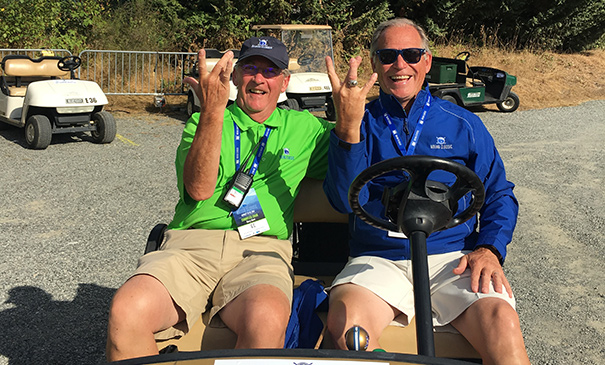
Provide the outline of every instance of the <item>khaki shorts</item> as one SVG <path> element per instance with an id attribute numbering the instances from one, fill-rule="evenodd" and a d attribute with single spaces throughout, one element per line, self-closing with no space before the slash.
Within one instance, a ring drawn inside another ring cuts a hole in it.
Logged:
<path id="1" fill-rule="evenodd" d="M 186 313 L 186 320 L 155 335 L 157 339 L 166 339 L 185 334 L 205 310 L 210 307 L 210 324 L 214 326 L 223 326 L 219 316 L 214 317 L 216 313 L 237 296 L 254 285 L 263 284 L 273 285 L 283 291 L 291 302 L 293 289 L 292 246 L 288 240 L 280 240 L 272 236 L 256 236 L 241 240 L 237 231 L 190 229 L 192 230 L 167 230 L 160 250 L 149 253 L 140 258 L 137 269 L 134 275 L 147 274 L 156 278 L 166 287 L 175 302 Z"/>
<path id="2" fill-rule="evenodd" d="M 328 290 L 340 284 L 351 283 L 361 286 L 371 291 L 404 314 L 397 317 L 395 325 L 407 325 L 415 313 L 411 261 L 407 260 L 395 261 L 373 256 L 361 256 L 354 258 L 350 258 L 344 269 L 337 276 L 332 285 Z M 428 261 L 429 267 L 431 298 L 434 326 L 445 326 L 455 319 L 474 302 L 479 299 L 489 297 L 497 297 L 506 301 L 515 309 L 515 299 L 509 297 L 503 285 L 501 294 L 495 291 L 492 283 L 489 294 L 471 292 L 470 268 L 461 275 L 455 275 L 452 271 L 458 264 L 461 257 L 469 251 L 430 255 Z"/>

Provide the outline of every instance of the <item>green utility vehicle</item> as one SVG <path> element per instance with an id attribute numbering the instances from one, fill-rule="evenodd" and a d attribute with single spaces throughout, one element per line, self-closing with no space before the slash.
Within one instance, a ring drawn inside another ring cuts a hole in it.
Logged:
<path id="1" fill-rule="evenodd" d="M 500 111 L 507 112 L 514 112 L 520 104 L 519 96 L 510 90 L 516 84 L 517 78 L 502 70 L 489 67 L 476 66 L 470 67 L 466 64 L 471 54 L 465 51 L 452 58 L 433 57 L 431 70 L 425 77 L 432 95 L 464 107 L 495 103 Z"/>

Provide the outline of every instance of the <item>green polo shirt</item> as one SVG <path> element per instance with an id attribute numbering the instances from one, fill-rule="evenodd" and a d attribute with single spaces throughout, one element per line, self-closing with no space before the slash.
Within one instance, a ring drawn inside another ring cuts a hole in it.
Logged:
<path id="1" fill-rule="evenodd" d="M 234 103 L 225 110 L 217 184 L 213 196 L 205 201 L 195 201 L 188 194 L 183 183 L 183 166 L 199 122 L 199 113 L 193 114 L 186 124 L 183 133 L 181 142 L 177 150 L 176 162 L 177 180 L 180 198 L 176 206 L 173 220 L 169 225 L 168 229 L 209 229 L 232 230 L 237 229 L 229 207 L 222 199 L 236 170 L 235 163 L 234 120 L 241 130 L 241 153 L 240 160 L 243 162 L 263 135 L 266 127 L 272 128 L 267 144 L 253 181 L 252 187 L 256 190 L 261 206 L 271 228 L 263 235 L 273 235 L 285 240 L 290 236 L 292 227 L 294 200 L 298 193 L 301 180 L 306 176 L 318 179 L 324 179 L 327 168 L 327 158 L 329 131 L 333 128 L 333 124 L 314 116 L 307 111 L 284 110 L 277 108 L 263 124 L 254 121 Z"/>

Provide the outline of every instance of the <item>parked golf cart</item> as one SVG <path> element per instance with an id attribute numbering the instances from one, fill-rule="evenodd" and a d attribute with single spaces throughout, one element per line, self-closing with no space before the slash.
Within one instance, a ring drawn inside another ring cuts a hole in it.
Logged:
<path id="1" fill-rule="evenodd" d="M 236 336 L 230 329 L 208 326 L 208 312 L 204 313 L 184 337 L 157 342 L 160 355 L 122 361 L 126 364 L 148 364 L 152 363 L 246 365 L 269 364 L 316 364 L 374 364 L 378 365 L 429 364 L 458 364 L 481 363 L 478 353 L 460 334 L 449 332 L 433 332 L 426 249 L 426 239 L 432 232 L 453 227 L 473 217 L 483 204 L 484 188 L 477 176 L 468 168 L 452 161 L 425 156 L 410 156 L 387 160 L 372 166 L 360 174 L 351 185 L 349 200 L 355 214 L 368 223 L 382 229 L 404 232 L 411 239 L 416 315 L 407 327 L 392 325 L 387 327 L 379 339 L 368 339 L 361 331 L 352 331 L 351 350 L 335 350 L 325 328 L 327 314 L 324 301 L 315 311 L 324 325 L 324 329 L 309 348 L 262 350 L 235 350 Z M 333 210 L 324 195 L 321 180 L 304 180 L 295 205 L 295 229 L 293 234 L 295 287 L 309 279 L 318 280 L 329 286 L 348 258 L 348 217 Z M 410 178 L 396 187 L 385 187 L 387 220 L 369 215 L 359 203 L 359 193 L 370 180 L 393 171 L 401 171 Z M 144 253 L 157 250 L 162 243 L 166 224 L 158 224 L 150 233 Z M 435 170 L 446 171 L 456 177 L 456 183 L 449 186 L 427 180 Z M 357 345 L 376 340 L 384 351 L 365 352 L 363 346 Z M 470 196 L 470 207 L 456 215 L 458 199 Z"/>
<path id="2" fill-rule="evenodd" d="M 102 109 L 108 102 L 106 96 L 95 82 L 76 79 L 74 72 L 81 64 L 81 59 L 76 56 L 59 57 L 55 56 L 45 56 L 35 59 L 22 55 L 7 55 L 1 60 L 2 72 L 0 79 L 0 124 L 4 123 L 25 129 L 25 141 L 31 149 L 44 149 L 50 144 L 53 134 L 90 132 L 93 143 L 110 143 L 116 135 L 116 124 L 112 115 Z"/>
<path id="3" fill-rule="evenodd" d="M 290 81 L 286 91 L 287 99 L 287 106 L 291 109 L 315 111 L 325 111 L 327 120 L 335 120 L 336 118 L 333 101 L 331 96 L 332 90 L 325 63 L 325 57 L 329 56 L 333 59 L 331 27 L 326 25 L 281 24 L 283 25 L 254 25 L 251 29 L 262 35 L 271 35 L 281 40 L 287 48 L 290 59 L 289 69 L 291 73 Z"/>
<path id="4" fill-rule="evenodd" d="M 478 66 L 468 67 L 467 62 L 470 57 L 470 53 L 466 51 L 460 53 L 454 58 L 433 57 L 431 70 L 425 77 L 432 95 L 465 107 L 495 103 L 500 111 L 507 112 L 512 112 L 516 110 L 520 103 L 519 97 L 511 89 L 516 83 L 516 77 L 498 69 Z"/>

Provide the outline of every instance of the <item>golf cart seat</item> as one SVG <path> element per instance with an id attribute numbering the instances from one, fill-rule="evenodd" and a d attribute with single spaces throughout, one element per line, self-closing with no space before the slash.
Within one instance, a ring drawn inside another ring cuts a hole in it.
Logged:
<path id="1" fill-rule="evenodd" d="M 68 76 L 70 72 L 59 70 L 57 63 L 63 58 L 56 56 L 51 56 L 41 57 L 37 59 L 33 59 L 25 55 L 8 55 L 3 58 L 1 63 L 3 71 L 2 76 L 2 91 L 9 96 L 25 96 L 28 84 L 35 81 L 45 80 Z"/>
<path id="2" fill-rule="evenodd" d="M 305 179 L 301 185 L 301 189 L 295 203 L 293 243 L 294 247 L 294 256 L 293 263 L 296 287 L 309 278 L 319 280 L 326 286 L 330 285 L 335 276 L 344 266 L 348 257 L 348 216 L 337 212 L 331 207 L 323 191 L 321 180 Z M 227 328 L 208 327 L 208 312 L 206 311 L 185 336 L 163 341 L 157 341 L 158 349 L 167 352 L 174 350 L 175 346 L 181 351 L 233 349 L 237 340 L 235 334 Z M 390 325 L 379 339 L 380 347 L 389 352 L 417 354 L 417 347 L 415 321 L 414 320 L 406 327 Z M 435 334 L 436 356 L 471 360 L 478 359 L 479 355 L 462 335 L 439 331 Z M 148 252 L 159 248 L 166 225 L 157 225 L 152 231 L 149 237 L 146 250 Z M 331 349 L 335 348 L 325 329 L 314 348 Z M 327 312 L 323 311 L 317 314 L 326 326 Z"/>

